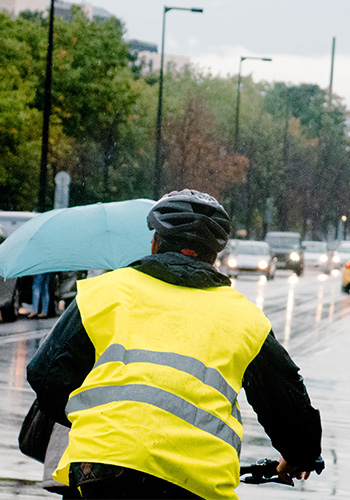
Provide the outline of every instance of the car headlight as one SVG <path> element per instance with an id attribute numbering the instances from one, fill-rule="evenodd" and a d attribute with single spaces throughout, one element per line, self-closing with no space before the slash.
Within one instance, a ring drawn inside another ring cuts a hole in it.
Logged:
<path id="1" fill-rule="evenodd" d="M 320 262 L 325 263 L 329 260 L 328 259 L 327 255 L 323 254 L 321 256 L 320 254 L 319 260 Z"/>
<path id="2" fill-rule="evenodd" d="M 296 252 L 292 252 L 290 255 L 290 259 L 293 261 L 297 262 L 300 261 L 300 257 L 298 253 Z"/>
<path id="3" fill-rule="evenodd" d="M 340 262 L 340 258 L 339 255 L 334 255 L 332 259 L 333 263 L 338 263 Z"/>
<path id="4" fill-rule="evenodd" d="M 259 260 L 258 267 L 259 269 L 263 270 L 267 269 L 268 265 L 268 262 L 265 260 L 261 260 L 260 262 Z"/>
<path id="5" fill-rule="evenodd" d="M 234 268 L 237 267 L 237 260 L 233 258 L 229 258 L 227 263 L 230 268 Z"/>

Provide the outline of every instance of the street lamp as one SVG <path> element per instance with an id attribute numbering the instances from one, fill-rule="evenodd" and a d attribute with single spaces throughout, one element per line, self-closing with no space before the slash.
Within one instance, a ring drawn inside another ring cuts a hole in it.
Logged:
<path id="1" fill-rule="evenodd" d="M 240 59 L 238 78 L 237 91 L 236 110 L 235 123 L 234 146 L 234 150 L 237 154 L 239 151 L 239 126 L 240 104 L 240 98 L 241 76 L 242 61 L 249 59 L 262 61 L 269 62 L 273 60 L 270 58 L 253 57 L 245 56 L 241 56 Z M 248 168 L 246 186 L 247 199 L 246 222 L 246 227 L 248 238 L 250 234 L 250 213 L 251 209 L 250 204 L 250 179 L 249 170 Z"/>
<path id="2" fill-rule="evenodd" d="M 155 201 L 160 197 L 161 174 L 161 170 L 162 166 L 161 161 L 161 143 L 162 135 L 161 137 L 162 129 L 162 105 L 163 83 L 163 74 L 164 54 L 164 50 L 165 28 L 166 13 L 171 10 L 177 10 L 188 11 L 196 13 L 202 13 L 204 9 L 196 8 L 168 7 L 164 6 L 163 18 L 162 37 L 161 56 L 161 60 L 159 82 L 158 107 L 157 112 L 156 144 L 155 165 L 155 173 L 154 196 Z"/>
<path id="3" fill-rule="evenodd" d="M 49 21 L 48 42 L 48 46 L 46 64 L 46 71 L 45 88 L 44 99 L 43 118 L 42 141 L 41 151 L 40 174 L 39 180 L 38 203 L 37 208 L 38 212 L 44 212 L 46 208 L 46 196 L 47 174 L 48 141 L 49 139 L 49 125 L 51 102 L 51 86 L 53 39 L 54 9 L 54 0 L 51 0 Z"/>
<path id="4" fill-rule="evenodd" d="M 248 57 L 242 56 L 241 55 L 240 60 L 238 78 L 237 94 L 236 107 L 235 126 L 234 145 L 234 151 L 238 153 L 238 149 L 239 143 L 238 145 L 239 137 L 239 123 L 240 103 L 240 98 L 241 76 L 241 72 L 242 62 L 247 59 L 264 61 L 269 62 L 273 61 L 272 60 L 271 58 L 251 57 L 247 56 Z"/>

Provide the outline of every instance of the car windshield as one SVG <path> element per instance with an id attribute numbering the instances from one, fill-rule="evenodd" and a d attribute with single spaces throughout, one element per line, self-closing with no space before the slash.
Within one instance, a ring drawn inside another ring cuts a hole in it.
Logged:
<path id="1" fill-rule="evenodd" d="M 6 231 L 7 236 L 11 235 L 11 234 L 26 222 L 37 215 L 37 213 L 21 213 L 19 212 L 11 214 L 12 213 L 2 213 L 0 210 L 0 223 Z"/>
<path id="2" fill-rule="evenodd" d="M 295 249 L 299 248 L 299 239 L 294 237 L 286 236 L 279 237 L 275 237 L 271 236 L 273 237 L 267 237 L 266 240 L 269 244 L 271 247 L 278 248 L 286 248 Z"/>
<path id="3" fill-rule="evenodd" d="M 264 245 L 256 245 L 240 243 L 236 247 L 234 251 L 235 254 L 239 254 L 258 255 L 269 255 L 269 248 Z"/>
<path id="4" fill-rule="evenodd" d="M 233 240 L 229 240 L 227 246 L 228 249 L 230 250 L 234 250 L 237 245 L 237 241 Z"/>
<path id="5" fill-rule="evenodd" d="M 312 253 L 323 253 L 327 252 L 327 248 L 326 244 L 320 243 L 303 243 L 303 247 L 305 252 Z"/>
<path id="6" fill-rule="evenodd" d="M 341 244 L 340 244 L 337 250 L 337 252 L 342 253 L 350 254 L 350 243 L 343 243 Z"/>

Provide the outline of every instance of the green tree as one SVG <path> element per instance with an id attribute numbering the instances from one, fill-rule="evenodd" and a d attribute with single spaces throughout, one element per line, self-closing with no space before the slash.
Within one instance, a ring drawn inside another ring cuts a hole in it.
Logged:
<path id="1" fill-rule="evenodd" d="M 40 142 L 41 130 L 40 126 L 41 118 L 40 114 L 33 104 L 35 100 L 35 90 L 38 80 L 36 74 L 37 58 L 41 51 L 41 29 L 33 23 L 20 18 L 15 21 L 5 14 L 0 13 L 0 31 L 2 35 L 2 49 L 0 53 L 0 209 L 32 209 L 35 204 L 35 179 L 38 173 L 38 159 L 40 148 Z"/>
<path id="2" fill-rule="evenodd" d="M 328 104 L 326 92 L 315 85 L 305 85 L 288 87 L 283 83 L 279 83 L 268 89 L 265 100 L 266 109 L 278 121 L 285 122 L 284 146 L 282 151 L 283 187 L 278 206 L 278 219 L 281 229 L 298 229 L 305 233 L 309 231 L 311 237 L 325 237 L 332 226 L 336 227 L 340 212 L 339 201 L 341 192 L 347 200 L 345 192 L 348 186 L 348 165 L 346 112 L 339 99 L 334 97 L 332 107 Z"/>
<path id="3" fill-rule="evenodd" d="M 111 171 L 119 168 L 120 155 L 123 149 L 123 142 L 129 133 L 131 109 L 137 97 L 137 93 L 133 87 L 132 73 L 128 65 L 128 47 L 122 40 L 123 28 L 118 19 L 112 18 L 102 23 L 88 20 L 80 9 L 73 8 L 73 19 L 68 23 L 61 19 L 57 20 L 55 26 L 53 69 L 53 111 L 59 118 L 62 124 L 64 133 L 77 141 L 77 164 L 73 172 L 72 181 L 87 185 L 90 180 L 95 192 L 95 198 L 107 200 L 116 196 L 116 188 L 112 183 L 118 176 L 110 176 Z M 78 179 L 81 161 L 85 161 L 85 171 L 89 166 L 93 168 L 87 177 Z M 92 165 L 83 149 L 90 149 L 94 160 Z M 87 196 L 86 201 L 92 201 L 88 193 L 92 190 L 88 189 L 84 191 Z"/>

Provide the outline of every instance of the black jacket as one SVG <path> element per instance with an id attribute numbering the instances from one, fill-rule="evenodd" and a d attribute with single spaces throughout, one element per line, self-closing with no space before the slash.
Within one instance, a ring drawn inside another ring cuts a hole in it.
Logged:
<path id="1" fill-rule="evenodd" d="M 321 426 L 319 412 L 313 408 L 298 368 L 291 359 L 287 352 L 276 339 L 271 331 L 267 337 L 259 353 L 248 367 L 244 375 L 243 384 L 247 398 L 257 415 L 259 421 L 270 438 L 273 446 L 281 453 L 287 462 L 307 469 L 307 464 L 313 463 L 321 453 Z M 74 300 L 57 322 L 46 340 L 30 362 L 27 368 L 28 381 L 36 392 L 41 410 L 57 421 L 66 426 L 70 425 L 64 413 L 69 394 L 81 384 L 95 363 L 95 350 L 82 324 L 79 310 Z M 195 288 L 203 288 L 215 286 L 230 286 L 230 280 L 219 272 L 212 266 L 175 252 L 150 256 L 131 265 L 135 269 L 172 284 Z"/>

